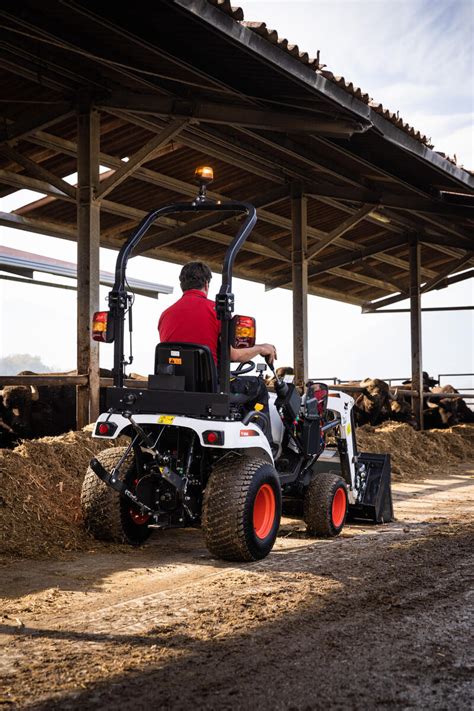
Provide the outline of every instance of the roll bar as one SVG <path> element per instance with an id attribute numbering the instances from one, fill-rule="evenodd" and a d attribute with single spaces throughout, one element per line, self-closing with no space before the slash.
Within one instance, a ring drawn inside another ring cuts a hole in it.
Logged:
<path id="1" fill-rule="evenodd" d="M 160 217 L 173 213 L 210 211 L 242 213 L 246 216 L 237 234 L 232 240 L 225 255 L 222 274 L 222 283 L 216 298 L 216 311 L 218 319 L 222 321 L 219 377 L 221 391 L 226 394 L 230 393 L 229 372 L 230 374 L 229 324 L 234 308 L 234 296 L 232 292 L 232 275 L 235 258 L 254 226 L 257 219 L 255 207 L 249 203 L 236 201 L 216 202 L 206 199 L 198 199 L 193 202 L 174 203 L 152 211 L 146 215 L 119 251 L 116 263 L 114 287 L 109 294 L 109 308 L 114 330 L 114 386 L 123 388 L 125 362 L 124 357 L 124 329 L 125 315 L 129 305 L 125 282 L 127 263 L 134 249 L 154 222 Z"/>

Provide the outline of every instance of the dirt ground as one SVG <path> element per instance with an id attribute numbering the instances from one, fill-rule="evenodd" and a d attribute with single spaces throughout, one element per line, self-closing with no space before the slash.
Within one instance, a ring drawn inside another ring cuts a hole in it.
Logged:
<path id="1" fill-rule="evenodd" d="M 285 519 L 272 555 L 259 563 L 240 565 L 219 562 L 209 557 L 199 530 L 158 531 L 144 548 L 69 552 L 66 558 L 5 560 L 0 572 L 1 615 L 0 636 L 1 707 L 24 709 L 304 709 L 356 709 L 393 708 L 472 709 L 474 657 L 473 651 L 474 463 L 451 465 L 443 476 L 393 483 L 396 521 L 380 527 L 347 526 L 340 538 L 316 541 L 306 538 L 300 521 Z"/>

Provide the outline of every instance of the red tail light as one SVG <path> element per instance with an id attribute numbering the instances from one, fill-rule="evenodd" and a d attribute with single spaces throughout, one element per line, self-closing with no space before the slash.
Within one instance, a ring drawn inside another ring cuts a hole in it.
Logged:
<path id="1" fill-rule="evenodd" d="M 224 431 L 208 431 L 210 430 L 203 432 L 203 441 L 208 444 L 214 445 L 218 445 L 222 446 L 224 443 Z"/>
<path id="2" fill-rule="evenodd" d="M 95 434 L 104 437 L 109 436 L 113 436 L 117 428 L 117 424 L 112 422 L 100 422 L 96 424 Z"/>
<path id="3" fill-rule="evenodd" d="M 245 316 L 237 316 L 239 315 L 233 317 L 231 324 L 231 345 L 235 348 L 248 348 L 255 345 L 256 337 L 256 322 L 253 317 Z"/>
<path id="4" fill-rule="evenodd" d="M 110 343 L 114 341 L 112 323 L 109 317 L 110 313 L 109 311 L 103 311 L 101 312 L 95 312 L 93 317 L 92 326 L 92 339 L 101 342 Z"/>

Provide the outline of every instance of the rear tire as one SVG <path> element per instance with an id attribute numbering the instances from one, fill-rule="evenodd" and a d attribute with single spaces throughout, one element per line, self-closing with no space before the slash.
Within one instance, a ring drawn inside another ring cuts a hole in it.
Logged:
<path id="1" fill-rule="evenodd" d="M 215 556 L 224 560 L 239 561 L 254 561 L 266 557 L 273 547 L 279 528 L 281 513 L 281 489 L 277 473 L 273 466 L 263 459 L 253 459 L 234 455 L 225 458 L 222 462 L 217 464 L 210 477 L 204 494 L 202 523 L 207 549 Z"/>
<path id="2" fill-rule="evenodd" d="M 307 528 L 307 533 L 312 536 L 331 537 L 337 536 L 343 528 L 345 523 L 348 505 L 347 487 L 343 478 L 332 472 L 324 472 L 316 475 L 307 487 L 304 498 L 304 518 Z"/>
<path id="3" fill-rule="evenodd" d="M 117 543 L 126 543 L 137 546 L 143 543 L 152 533 L 147 524 L 147 517 L 142 516 L 137 508 L 99 478 L 89 466 L 82 486 L 81 497 L 81 503 L 84 523 L 87 531 L 97 539 Z M 125 452 L 126 447 L 118 447 L 105 450 L 98 454 L 97 458 L 105 469 L 109 471 L 116 465 Z M 122 466 L 126 473 L 124 479 L 129 488 L 133 490 L 135 477 L 137 476 L 134 456 L 131 452 Z"/>

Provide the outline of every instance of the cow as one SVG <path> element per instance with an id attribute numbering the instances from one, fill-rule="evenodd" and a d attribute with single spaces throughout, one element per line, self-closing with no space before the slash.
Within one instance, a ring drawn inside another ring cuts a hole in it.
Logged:
<path id="1" fill-rule="evenodd" d="M 395 393 L 391 395 L 389 419 L 398 422 L 406 423 L 417 429 L 419 424 L 417 423 L 413 413 L 410 401 L 404 396 L 395 391 Z"/>
<path id="2" fill-rule="evenodd" d="M 433 378 L 424 370 L 422 374 L 423 380 L 423 391 L 425 392 L 429 390 L 434 386 L 438 386 L 439 382 L 440 381 Z M 402 386 L 408 386 L 403 389 L 411 389 L 412 385 L 412 379 L 409 379 L 402 382 Z"/>
<path id="3" fill-rule="evenodd" d="M 449 398 L 434 398 L 428 397 L 426 403 L 427 407 L 424 411 L 424 423 L 426 428 L 448 428 L 460 423 L 470 423 L 474 422 L 474 412 L 470 409 L 465 401 L 461 397 Z M 451 385 L 446 385 L 433 387 L 430 391 L 434 394 L 455 394 L 459 392 Z"/>
<path id="4" fill-rule="evenodd" d="M 71 384 L 58 384 L 56 385 L 6 385 L 0 392 L 2 402 L 1 419 L 4 424 L 1 431 L 3 440 L 8 444 L 2 446 L 13 446 L 7 442 L 16 442 L 20 439 L 27 439 L 48 436 L 55 436 L 76 428 L 76 386 Z M 101 387 L 101 399 L 100 410 L 105 409 L 105 389 Z M 105 369 L 100 369 L 100 377 L 112 377 L 112 371 Z M 78 374 L 76 370 L 67 372 L 50 374 L 68 376 Z M 30 371 L 22 371 L 17 375 L 40 375 Z"/>
<path id="5" fill-rule="evenodd" d="M 12 413 L 3 403 L 3 398 L 0 394 L 0 449 L 9 448 L 14 448 L 19 442 L 21 440 L 11 425 Z"/>
<path id="6" fill-rule="evenodd" d="M 362 392 L 358 391 L 348 392 L 355 399 L 354 412 L 355 421 L 357 426 L 361 426 L 367 424 L 374 425 L 379 424 L 389 418 L 391 410 L 391 402 L 392 398 L 389 386 L 385 381 L 375 378 L 367 378 L 359 382 L 351 382 L 344 385 L 348 385 L 363 388 Z"/>

